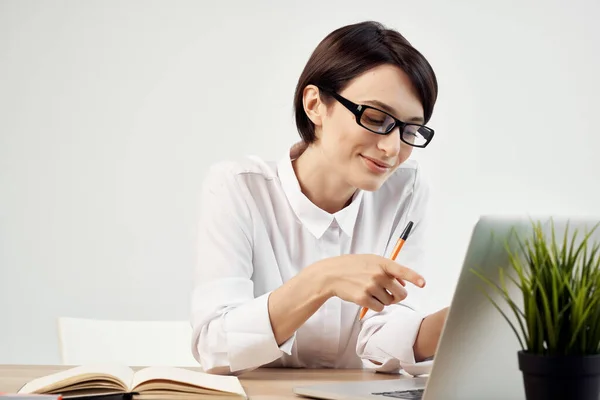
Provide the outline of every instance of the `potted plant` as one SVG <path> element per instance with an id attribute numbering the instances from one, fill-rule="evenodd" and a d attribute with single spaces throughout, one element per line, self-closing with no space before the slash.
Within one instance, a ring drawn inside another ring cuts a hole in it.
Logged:
<path id="1" fill-rule="evenodd" d="M 550 233 L 545 235 L 541 222 L 532 221 L 531 235 L 523 241 L 517 236 L 516 246 L 506 246 L 510 262 L 506 271 L 500 267 L 498 279 L 491 279 L 473 270 L 485 283 L 485 287 L 499 294 L 499 302 L 504 302 L 504 311 L 486 290 L 486 296 L 507 321 L 517 337 L 521 348 L 517 355 L 519 368 L 522 372 L 526 398 L 530 400 L 568 399 L 595 400 L 600 399 L 600 243 L 593 241 L 592 234 L 598 225 L 581 235 L 575 230 L 570 234 L 568 224 L 562 238 L 557 238 L 554 224 L 551 220 Z M 508 284 L 516 285 L 520 299 L 510 298 Z"/>

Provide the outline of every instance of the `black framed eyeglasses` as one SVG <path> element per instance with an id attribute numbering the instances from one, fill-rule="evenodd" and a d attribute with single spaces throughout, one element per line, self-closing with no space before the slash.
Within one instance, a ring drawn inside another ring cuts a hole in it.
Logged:
<path id="1" fill-rule="evenodd" d="M 398 119 L 386 112 L 368 105 L 358 105 L 335 92 L 320 88 L 323 92 L 332 96 L 346 108 L 355 115 L 357 124 L 374 133 L 382 135 L 390 134 L 398 125 L 402 142 L 415 147 L 424 148 L 430 143 L 434 135 L 434 130 L 424 125 L 413 123 L 406 123 Z"/>

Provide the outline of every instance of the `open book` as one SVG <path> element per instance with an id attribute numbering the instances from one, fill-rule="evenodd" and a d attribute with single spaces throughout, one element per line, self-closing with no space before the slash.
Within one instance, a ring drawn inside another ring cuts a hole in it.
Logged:
<path id="1" fill-rule="evenodd" d="M 62 394 L 63 398 L 100 395 L 119 393 L 132 393 L 135 399 L 150 400 L 170 398 L 185 400 L 189 398 L 204 399 L 218 398 L 224 400 L 233 400 L 248 399 L 237 377 L 215 375 L 172 367 L 150 367 L 142 369 L 136 372 L 128 367 L 117 365 L 100 364 L 80 366 L 32 380 L 19 390 L 18 394 Z"/>

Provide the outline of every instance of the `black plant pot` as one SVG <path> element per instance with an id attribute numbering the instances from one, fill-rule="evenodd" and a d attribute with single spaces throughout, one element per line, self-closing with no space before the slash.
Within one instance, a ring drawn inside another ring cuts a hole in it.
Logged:
<path id="1" fill-rule="evenodd" d="M 578 400 L 600 400 L 600 355 L 578 356 L 547 356 L 528 353 L 520 350 L 518 354 L 519 367 L 523 374 L 525 392 L 527 400 L 565 400 L 569 399 Z"/>

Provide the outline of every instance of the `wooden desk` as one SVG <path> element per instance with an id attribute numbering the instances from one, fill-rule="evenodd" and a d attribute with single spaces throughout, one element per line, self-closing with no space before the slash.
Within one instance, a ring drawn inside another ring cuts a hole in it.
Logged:
<path id="1" fill-rule="evenodd" d="M 381 374 L 359 370 L 316 370 L 294 369 L 278 369 L 262 368 L 240 376 L 240 380 L 246 392 L 251 400 L 302 399 L 292 393 L 292 387 L 317 383 L 341 381 L 377 380 L 397 379 L 398 375 Z M 0 392 L 14 393 L 29 380 L 69 368 L 65 366 L 9 365 L 0 365 Z"/>

